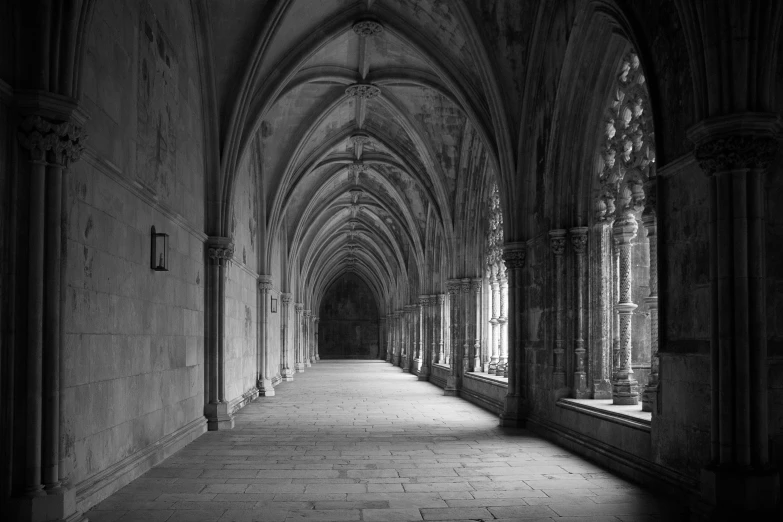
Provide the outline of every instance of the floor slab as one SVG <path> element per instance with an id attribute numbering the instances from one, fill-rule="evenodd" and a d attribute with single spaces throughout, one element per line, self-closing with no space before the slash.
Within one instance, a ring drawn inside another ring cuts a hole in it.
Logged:
<path id="1" fill-rule="evenodd" d="M 332 521 L 493 520 L 678 520 L 682 509 L 525 430 L 498 427 L 497 416 L 459 398 L 444 396 L 441 389 L 382 361 L 322 361 L 277 387 L 275 397 L 259 398 L 237 413 L 235 430 L 207 433 L 86 513 L 92 522 L 166 521 L 266 522 L 304 520 Z"/>

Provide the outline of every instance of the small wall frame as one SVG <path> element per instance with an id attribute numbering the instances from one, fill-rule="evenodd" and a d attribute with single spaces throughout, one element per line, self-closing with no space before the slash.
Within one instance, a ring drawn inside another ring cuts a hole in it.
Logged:
<path id="1" fill-rule="evenodd" d="M 151 268 L 156 271 L 169 271 L 169 234 L 156 232 L 155 226 L 151 226 Z"/>
<path id="2" fill-rule="evenodd" d="M 277 313 L 277 304 L 278 302 L 277 298 L 273 297 L 271 297 L 270 308 L 271 313 Z"/>

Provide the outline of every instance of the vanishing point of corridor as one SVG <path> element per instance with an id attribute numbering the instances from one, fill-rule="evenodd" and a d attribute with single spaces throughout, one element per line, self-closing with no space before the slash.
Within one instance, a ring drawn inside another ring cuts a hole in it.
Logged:
<path id="1" fill-rule="evenodd" d="M 86 513 L 91 522 L 167 521 L 276 522 L 300 520 L 343 521 L 488 520 L 677 520 L 678 509 L 579 457 L 524 430 L 499 428 L 496 416 L 461 399 L 443 396 L 440 389 L 382 361 L 323 361 L 295 377 L 297 382 L 279 385 L 276 396 L 257 400 L 238 412 L 236 430 L 209 432 Z"/>

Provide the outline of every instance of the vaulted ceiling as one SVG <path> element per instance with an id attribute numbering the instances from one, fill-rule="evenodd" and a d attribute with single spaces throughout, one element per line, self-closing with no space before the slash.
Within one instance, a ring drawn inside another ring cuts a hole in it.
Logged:
<path id="1" fill-rule="evenodd" d="M 339 275 L 350 269 L 364 279 L 382 303 L 389 295 L 429 292 L 427 267 L 449 259 L 442 272 L 458 272 L 454 251 L 481 240 L 477 230 L 481 202 L 500 167 L 499 147 L 508 141 L 497 115 L 504 113 L 480 38 L 462 2 L 435 0 L 294 0 L 278 2 L 216 0 L 209 3 L 213 32 L 214 74 L 222 126 L 222 167 L 230 194 L 232 173 L 254 146 L 260 159 L 260 196 L 265 213 L 267 245 L 282 239 L 292 271 L 298 274 L 299 293 L 308 293 L 313 305 Z"/>

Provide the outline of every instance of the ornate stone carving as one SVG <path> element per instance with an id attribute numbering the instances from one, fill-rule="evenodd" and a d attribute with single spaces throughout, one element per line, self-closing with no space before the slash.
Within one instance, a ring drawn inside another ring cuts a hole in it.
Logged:
<path id="1" fill-rule="evenodd" d="M 350 96 L 366 99 L 371 99 L 380 95 L 381 91 L 379 87 L 375 85 L 366 83 L 356 83 L 346 87 L 345 93 Z"/>
<path id="2" fill-rule="evenodd" d="M 271 279 L 263 276 L 261 276 L 258 281 L 258 287 L 263 293 L 267 293 L 273 289 L 273 285 Z"/>
<path id="3" fill-rule="evenodd" d="M 358 36 L 363 37 L 370 37 L 379 35 L 383 33 L 383 26 L 379 22 L 372 20 L 361 20 L 356 22 L 353 26 L 353 30 Z"/>
<path id="4" fill-rule="evenodd" d="M 33 160 L 38 161 L 46 161 L 46 152 L 51 152 L 53 156 L 53 163 L 67 167 L 72 162 L 78 161 L 84 148 L 84 144 L 87 137 L 81 127 L 70 122 L 61 122 L 57 123 L 49 121 L 37 115 L 32 115 L 25 118 L 21 124 L 17 136 L 21 146 L 29 151 Z"/>
<path id="5" fill-rule="evenodd" d="M 285 305 L 289 304 L 292 300 L 292 294 L 290 293 L 282 293 L 281 296 L 281 302 Z"/>
<path id="6" fill-rule="evenodd" d="M 351 174 L 356 174 L 367 171 L 368 165 L 363 162 L 357 161 L 347 165 L 348 169 Z"/>
<path id="7" fill-rule="evenodd" d="M 507 268 L 511 270 L 516 269 L 520 269 L 524 267 L 526 258 L 526 248 L 510 247 L 507 245 L 504 250 L 503 255 L 503 259 Z"/>
<path id="8" fill-rule="evenodd" d="M 699 143 L 695 149 L 694 154 L 704 173 L 710 176 L 718 172 L 739 169 L 759 169 L 766 170 L 775 157 L 779 144 L 777 140 L 771 136 L 741 135 L 728 135 Z"/>
<path id="9" fill-rule="evenodd" d="M 213 264 L 222 261 L 226 262 L 231 260 L 233 258 L 234 250 L 233 245 L 228 245 L 224 246 L 210 246 L 208 249 L 208 253 L 210 260 Z"/>
<path id="10" fill-rule="evenodd" d="M 577 255 L 584 254 L 586 251 L 588 236 L 587 237 L 588 227 L 578 227 L 570 229 L 570 235 L 571 241 L 574 251 Z"/>
<path id="11" fill-rule="evenodd" d="M 563 256 L 565 249 L 565 237 L 566 231 L 563 229 L 557 229 L 549 231 L 550 237 L 550 245 L 552 252 L 555 256 Z"/>
<path id="12" fill-rule="evenodd" d="M 604 165 L 599 177 L 599 188 L 595 204 L 595 219 L 600 222 L 610 222 L 618 216 L 643 209 L 645 198 L 644 184 L 654 176 L 655 151 L 654 134 L 645 77 L 643 73 L 638 55 L 632 51 L 623 58 L 615 85 L 614 96 L 608 107 L 603 133 L 605 140 L 601 152 Z"/>

